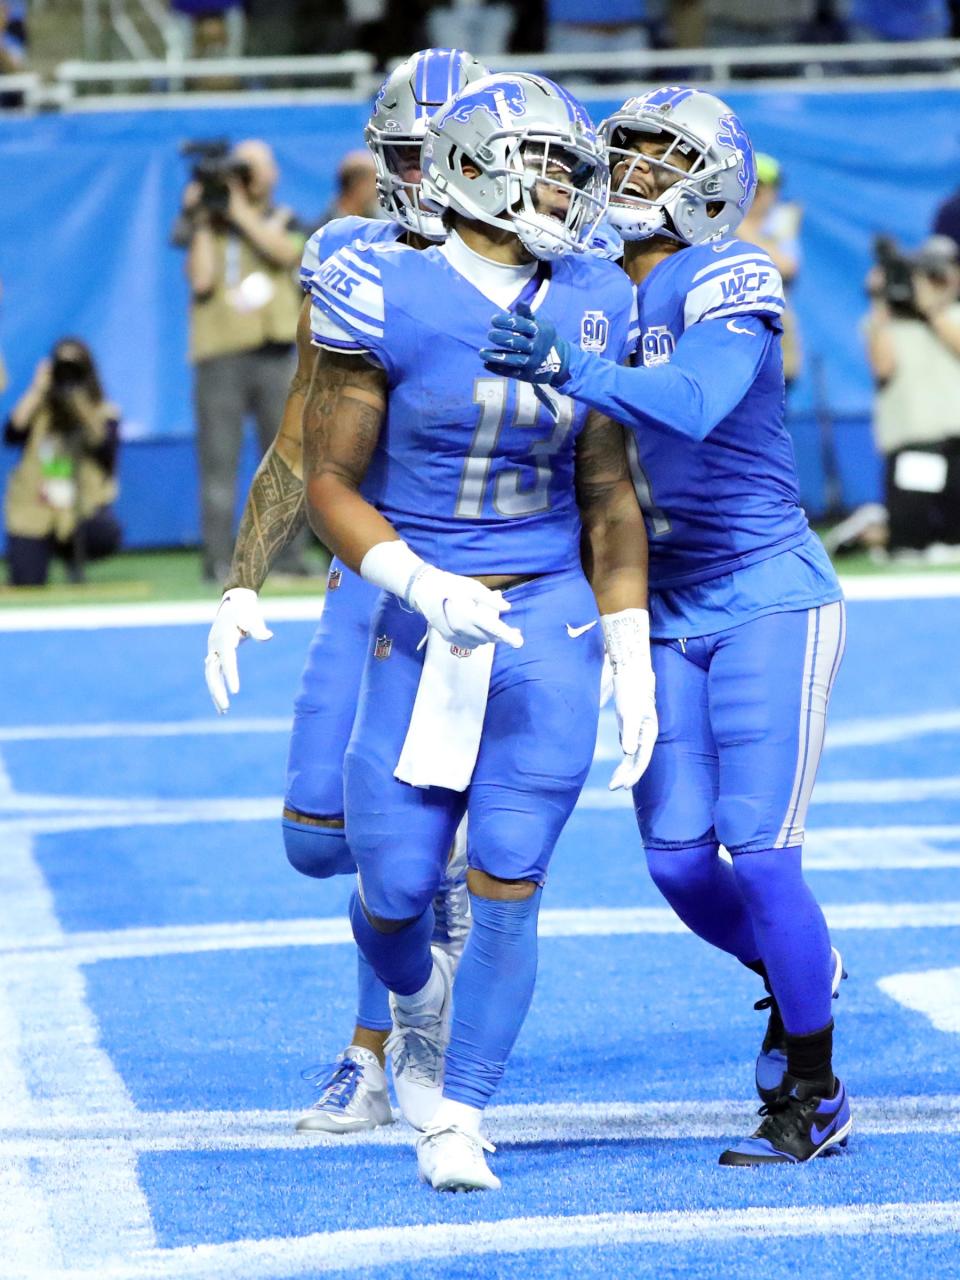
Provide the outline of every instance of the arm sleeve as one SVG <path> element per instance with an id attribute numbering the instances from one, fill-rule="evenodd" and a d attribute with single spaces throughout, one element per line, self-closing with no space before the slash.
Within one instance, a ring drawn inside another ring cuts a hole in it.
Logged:
<path id="1" fill-rule="evenodd" d="M 314 274 L 310 282 L 312 339 L 315 345 L 337 351 L 365 355 L 390 370 L 390 361 L 385 349 L 385 307 L 382 274 L 375 255 L 368 248 L 344 247 L 327 259 Z"/>
<path id="2" fill-rule="evenodd" d="M 559 390 L 631 428 L 659 428 L 701 441 L 735 408 L 752 384 L 775 335 L 767 323 L 756 315 L 729 320 L 717 319 L 696 324 L 682 335 L 670 363 L 648 368 L 624 367 L 573 348 L 571 352 L 570 375 Z"/>

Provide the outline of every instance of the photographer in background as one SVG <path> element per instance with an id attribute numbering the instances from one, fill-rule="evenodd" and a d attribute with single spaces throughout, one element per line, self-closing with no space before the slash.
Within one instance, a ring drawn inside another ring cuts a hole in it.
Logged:
<path id="1" fill-rule="evenodd" d="M 225 143 L 190 143 L 183 152 L 196 158 L 192 178 L 185 191 L 181 215 L 174 232 L 174 243 L 187 249 L 186 269 L 191 291 L 191 359 L 195 368 L 194 388 L 201 490 L 201 514 L 204 580 L 223 583 L 231 561 L 237 476 L 245 416 L 254 415 L 262 453 L 270 445 L 281 417 L 292 370 L 301 294 L 295 275 L 306 237 L 290 209 L 273 205 L 278 173 L 272 150 L 263 141 L 249 140 L 229 149 Z M 301 545 L 288 548 L 277 567 L 279 572 L 302 573 Z"/>
<path id="2" fill-rule="evenodd" d="M 781 317 L 784 377 L 788 391 L 800 372 L 802 360 L 800 338 L 795 313 L 789 304 L 790 292 L 799 272 L 801 257 L 799 240 L 803 211 L 799 204 L 781 199 L 782 173 L 779 162 L 772 156 L 756 152 L 757 183 L 753 202 L 735 233 L 737 238 L 760 247 L 770 256 L 780 274 L 788 304 Z"/>
<path id="3" fill-rule="evenodd" d="M 874 414 L 874 439 L 886 462 L 886 503 L 888 515 L 888 550 L 894 552 L 931 550 L 931 558 L 950 555 L 940 548 L 960 546 L 960 274 L 957 247 L 950 238 L 935 235 L 912 258 L 904 256 L 888 239 L 877 240 L 877 263 L 866 279 L 871 303 L 865 322 L 869 361 L 877 386 Z"/>
<path id="4" fill-rule="evenodd" d="M 119 408 L 105 400 L 91 352 L 81 340 L 68 338 L 59 341 L 50 358 L 39 361 L 31 385 L 14 408 L 3 430 L 5 443 L 23 449 L 23 456 L 9 478 L 5 504 L 8 573 L 11 586 L 37 586 L 46 584 L 52 555 L 66 559 L 71 580 L 82 581 L 84 562 L 116 553 L 123 533 L 110 507 L 117 497 L 116 467 L 119 425 Z"/>

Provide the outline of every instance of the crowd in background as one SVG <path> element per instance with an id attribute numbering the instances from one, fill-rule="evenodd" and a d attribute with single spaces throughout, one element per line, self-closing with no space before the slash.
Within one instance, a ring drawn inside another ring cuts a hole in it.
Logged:
<path id="1" fill-rule="evenodd" d="M 167 0 L 169 15 L 165 39 L 168 56 L 199 58 L 328 54 L 360 49 L 373 53 L 380 68 L 417 46 L 463 46 L 487 58 L 506 53 L 556 52 L 589 53 L 636 49 L 729 48 L 746 49 L 770 44 L 909 41 L 960 36 L 960 0 L 795 0 L 775 4 L 767 0 L 595 0 L 588 5 L 579 0 L 321 0 Z M 0 75 L 23 71 L 27 66 L 27 0 L 0 0 Z"/>
<path id="2" fill-rule="evenodd" d="M 246 47 L 250 53 L 280 54 L 332 53 L 357 48 L 373 51 L 381 65 L 419 45 L 468 47 L 480 56 L 508 52 L 600 52 L 633 48 L 738 47 L 789 42 L 898 41 L 948 37 L 960 31 L 960 4 L 952 0 L 808 0 L 773 5 L 767 0 L 598 0 L 588 5 L 579 0 L 372 0 L 244 0 L 170 0 L 177 15 L 193 17 L 199 31 L 215 17 L 219 18 L 222 47 L 236 53 L 244 19 L 246 24 Z"/>

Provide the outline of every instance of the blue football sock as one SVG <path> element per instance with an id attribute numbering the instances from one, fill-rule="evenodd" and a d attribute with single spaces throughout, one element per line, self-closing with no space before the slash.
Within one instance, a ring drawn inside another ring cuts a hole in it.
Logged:
<path id="1" fill-rule="evenodd" d="M 369 962 L 358 948 L 358 998 L 356 1022 L 359 1026 L 376 1031 L 389 1031 L 392 1026 L 388 990 L 378 977 Z"/>
<path id="2" fill-rule="evenodd" d="M 418 918 L 391 933 L 379 932 L 369 921 L 363 908 L 358 891 L 353 892 L 350 907 L 350 916 L 355 940 L 362 953 L 382 982 L 392 991 L 400 995 L 411 995 L 422 989 L 430 978 L 433 962 L 430 946 L 434 928 L 434 916 L 432 905 Z"/>
<path id="3" fill-rule="evenodd" d="M 327 878 L 335 875 L 356 873 L 356 865 L 346 841 L 344 829 L 296 822 L 285 817 L 282 822 L 284 844 L 289 862 L 300 873 L 316 878 Z"/>
<path id="4" fill-rule="evenodd" d="M 494 901 L 471 894 L 472 924 L 454 985 L 454 1014 L 446 1064 L 444 1097 L 478 1108 L 484 1108 L 502 1077 L 510 1053 L 527 1013 L 534 989 L 537 967 L 537 920 L 542 890 L 538 888 L 530 898 L 522 901 Z"/>
<path id="5" fill-rule="evenodd" d="M 692 847 L 679 849 L 646 849 L 648 869 L 656 885 L 684 924 L 705 941 L 733 955 L 745 964 L 756 961 L 760 954 L 751 919 L 732 866 L 719 856 L 717 843 L 706 843 Z"/>
<path id="6" fill-rule="evenodd" d="M 831 1022 L 832 1008 L 830 939 L 823 913 L 802 875 L 800 847 L 738 854 L 733 861 L 736 877 L 750 912 L 770 988 L 776 1000 L 787 1032 L 795 1036 L 809 1035 L 826 1027 Z"/>

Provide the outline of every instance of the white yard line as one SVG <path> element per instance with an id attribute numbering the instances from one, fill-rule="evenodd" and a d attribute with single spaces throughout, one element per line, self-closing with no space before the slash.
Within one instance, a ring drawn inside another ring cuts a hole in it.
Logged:
<path id="1" fill-rule="evenodd" d="M 47 833 L 124 827 L 278 820 L 282 807 L 282 796 L 157 799 L 150 797 L 83 797 L 40 793 L 20 794 L 0 792 L 0 826 L 5 831 Z M 812 804 L 861 805 L 919 803 L 933 799 L 952 799 L 960 797 L 960 775 L 944 777 L 851 780 L 820 783 L 813 793 Z M 631 810 L 631 794 L 594 786 L 583 789 L 577 807 L 581 811 Z"/>
<path id="2" fill-rule="evenodd" d="M 691 1242 L 714 1244 L 754 1239 L 953 1234 L 960 1226 L 960 1202 L 851 1204 L 811 1207 L 631 1212 L 545 1218 L 527 1217 L 483 1222 L 386 1227 L 315 1234 L 306 1237 L 240 1241 L 167 1250 L 157 1249 L 97 1269 L 98 1280 L 274 1280 L 342 1271 L 373 1271 L 388 1265 L 505 1254 L 532 1255 L 546 1250 L 589 1249 L 627 1245 L 657 1246 Z M 75 1269 L 48 1277 L 52 1280 L 73 1280 L 86 1273 Z"/>
<path id="3" fill-rule="evenodd" d="M 936 798 L 952 799 L 960 796 L 960 775 L 951 776 L 852 780 L 819 782 L 812 797 L 813 803 L 826 804 L 840 804 L 917 803 Z"/>
<path id="4" fill-rule="evenodd" d="M 65 1155 L 68 1147 L 112 1148 L 122 1144 L 138 1152 L 176 1151 L 301 1150 L 311 1147 L 412 1146 L 414 1132 L 401 1123 L 364 1133 L 343 1136 L 294 1132 L 295 1111 L 181 1111 L 123 1113 L 117 1116 L 80 1114 L 70 1119 L 42 1117 L 29 1124 L 13 1119 L 0 1124 L 0 1157 L 28 1153 Z M 704 1099 L 657 1102 L 533 1103 L 493 1107 L 486 1113 L 485 1130 L 496 1144 L 503 1147 L 532 1142 L 677 1141 L 726 1138 L 740 1133 L 753 1122 L 756 1099 Z M 895 1097 L 856 1097 L 853 1101 L 856 1133 L 872 1135 L 924 1134 L 939 1135 L 960 1133 L 960 1095 L 926 1095 Z"/>
<path id="5" fill-rule="evenodd" d="M 344 917 L 332 917 L 145 927 L 48 935 L 32 932 L 22 936 L 8 936 L 0 947 L 0 958 L 15 956 L 20 971 L 55 969 L 65 958 L 75 967 L 104 961 L 212 952 L 343 945 L 353 942 L 349 923 Z M 539 937 L 550 938 L 685 934 L 689 931 L 669 907 L 631 907 L 627 908 L 544 909 L 539 916 Z M 832 930 L 894 930 L 908 928 L 960 928 L 960 901 L 937 902 L 870 902 L 824 905 L 824 912 Z"/>
<path id="6" fill-rule="evenodd" d="M 106 739 L 153 738 L 255 734 L 285 734 L 291 732 L 292 716 L 272 717 L 214 716 L 179 721 L 108 722 L 19 725 L 0 727 L 0 742 L 61 741 Z M 960 708 L 893 717 L 871 717 L 830 723 L 824 747 L 828 750 L 893 743 L 920 737 L 960 732 Z M 595 759 L 599 761 L 613 760 L 620 756 L 615 719 L 612 712 L 606 711 L 601 715 L 601 726 Z"/>
<path id="7" fill-rule="evenodd" d="M 960 732 L 960 709 L 945 710 L 892 717 L 866 717 L 844 721 L 830 721 L 826 732 L 825 745 L 826 750 L 879 745 L 909 740 L 924 736 Z"/>
<path id="8" fill-rule="evenodd" d="M 0 942 L 9 941 L 14 928 L 19 943 L 41 936 L 60 956 L 42 965 L 0 965 L 0 1037 L 4 1042 L 4 1097 L 3 1114 L 13 1108 L 23 1124 L 99 1113 L 131 1117 L 136 1113 L 130 1095 L 99 1042 L 96 1025 L 87 1004 L 84 979 L 68 948 L 54 910 L 52 896 L 33 857 L 29 836 L 5 831 L 0 880 L 4 910 L 0 927 Z M 135 1152 L 122 1149 L 85 1151 L 82 1147 L 65 1160 L 63 1154 L 13 1167 L 9 1185 L 16 1201 L 17 1186 L 24 1188 L 30 1204 L 20 1206 L 26 1243 L 46 1256 L 46 1267 L 62 1266 L 64 1258 L 83 1265 L 102 1256 L 105 1240 L 125 1251 L 149 1248 L 156 1242 L 149 1211 L 138 1182 Z"/>
<path id="9" fill-rule="evenodd" d="M 103 604 L 0 608 L 0 632 L 58 631 L 63 630 L 90 630 L 191 625 L 211 625 L 218 603 L 212 596 L 209 601 L 125 604 Z M 276 598 L 267 597 L 261 602 L 267 622 L 301 621 L 317 622 L 322 612 L 322 591 L 315 596 Z"/>
<path id="10" fill-rule="evenodd" d="M 927 870 L 960 868 L 960 848 L 944 850 L 926 842 L 915 833 L 899 840 L 891 838 L 882 830 L 872 832 L 869 838 L 859 840 L 848 838 L 844 833 L 830 838 L 823 829 L 808 833 L 803 852 L 803 864 L 806 871 L 830 871 Z"/>
<path id="11" fill-rule="evenodd" d="M 67 723 L 63 724 L 11 726 L 0 728 L 0 742 L 91 740 L 95 739 L 122 740 L 130 738 L 154 738 L 216 735 L 289 733 L 292 726 L 292 715 L 277 717 L 216 716 L 212 714 L 207 718 L 181 721 Z"/>
<path id="12" fill-rule="evenodd" d="M 838 804 L 861 805 L 920 803 L 933 799 L 954 799 L 960 796 L 960 775 L 936 777 L 820 781 L 816 784 L 811 797 L 811 805 Z M 588 786 L 581 791 L 577 809 L 603 811 L 632 808 L 633 804 L 631 793 L 622 791 L 611 792 L 606 787 Z"/>

